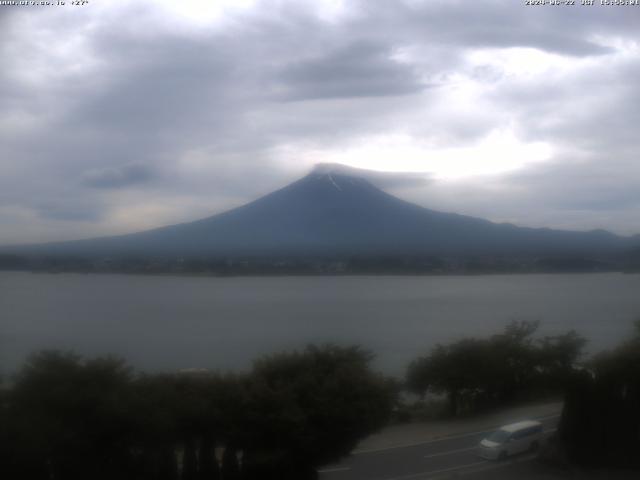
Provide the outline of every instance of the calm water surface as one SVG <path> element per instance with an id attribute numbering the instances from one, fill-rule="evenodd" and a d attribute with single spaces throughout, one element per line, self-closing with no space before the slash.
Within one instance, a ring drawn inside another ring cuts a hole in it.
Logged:
<path id="1" fill-rule="evenodd" d="M 633 319 L 640 317 L 640 275 L 606 274 L 574 275 L 512 275 L 421 277 L 247 277 L 225 278 L 115 275 L 43 274 L 0 272 L 0 371 L 11 372 L 32 351 L 44 348 L 72 349 L 81 354 L 93 355 L 110 353 L 122 356 L 138 368 L 149 370 L 190 368 L 245 369 L 260 354 L 304 346 L 308 342 L 335 342 L 341 344 L 359 343 L 377 354 L 376 366 L 387 373 L 400 375 L 410 360 L 428 351 L 436 342 L 446 342 L 468 335 L 485 336 L 500 331 L 510 319 L 540 319 L 542 335 L 575 329 L 588 338 L 591 352 L 614 345 L 630 332 Z"/>

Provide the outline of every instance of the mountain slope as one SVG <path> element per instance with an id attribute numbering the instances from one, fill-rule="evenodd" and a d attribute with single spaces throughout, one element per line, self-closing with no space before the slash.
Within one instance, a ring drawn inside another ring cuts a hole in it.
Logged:
<path id="1" fill-rule="evenodd" d="M 219 256 L 398 254 L 594 254 L 618 251 L 630 245 L 631 240 L 604 231 L 578 232 L 524 228 L 508 224 L 497 224 L 477 218 L 429 210 L 396 198 L 375 187 L 366 180 L 339 169 L 318 168 L 302 179 L 246 205 L 202 220 L 121 236 L 42 245 L 19 249 L 30 253 L 76 255 Z"/>

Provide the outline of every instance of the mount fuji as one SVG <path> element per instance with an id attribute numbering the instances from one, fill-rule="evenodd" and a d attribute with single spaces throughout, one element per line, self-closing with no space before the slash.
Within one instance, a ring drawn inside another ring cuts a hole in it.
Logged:
<path id="1" fill-rule="evenodd" d="M 198 221 L 168 226 L 126 235 L 10 248 L 11 253 L 46 255 L 72 255 L 81 257 L 114 256 L 231 257 L 378 255 L 592 255 L 620 252 L 640 243 L 637 237 L 621 237 L 603 230 L 582 232 L 520 227 L 452 213 L 439 212 L 404 201 L 379 189 L 355 170 L 329 164 L 321 164 L 305 177 L 248 204 Z"/>

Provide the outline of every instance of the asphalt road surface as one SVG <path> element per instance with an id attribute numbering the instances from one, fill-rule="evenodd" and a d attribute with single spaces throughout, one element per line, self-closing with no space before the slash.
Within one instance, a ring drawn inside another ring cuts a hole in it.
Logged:
<path id="1" fill-rule="evenodd" d="M 477 456 L 477 445 L 491 430 L 471 432 L 401 447 L 394 447 L 376 450 L 362 451 L 352 455 L 339 464 L 319 469 L 321 480 L 426 480 L 464 474 L 471 475 L 494 470 L 497 475 L 499 470 L 512 468 L 514 464 L 531 461 L 535 458 L 535 454 L 522 454 L 503 461 L 489 461 Z M 555 430 L 560 415 L 556 414 L 538 419 L 543 423 L 545 432 L 550 433 Z"/>

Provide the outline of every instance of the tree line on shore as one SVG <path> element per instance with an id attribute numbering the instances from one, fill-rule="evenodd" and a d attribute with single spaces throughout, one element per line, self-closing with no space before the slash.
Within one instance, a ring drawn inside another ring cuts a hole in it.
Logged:
<path id="1" fill-rule="evenodd" d="M 280 256 L 198 257 L 148 257 L 142 256 L 102 257 L 0 254 L 0 271 L 23 271 L 57 273 L 111 273 L 211 275 L 215 276 L 276 275 L 394 274 L 407 275 L 480 274 L 493 273 L 497 274 L 514 273 L 632 271 L 638 267 L 638 254 L 631 252 L 625 255 L 601 256 L 564 255 L 560 256 L 471 254 L 445 255 L 425 255 L 387 254 L 318 256 L 314 255 Z"/>
<path id="2" fill-rule="evenodd" d="M 448 399 L 450 416 L 476 412 L 483 408 L 501 405 L 542 395 L 557 395 L 565 400 L 552 455 L 555 461 L 590 466 L 640 467 L 640 351 L 640 319 L 635 322 L 632 337 L 613 350 L 600 353 L 589 359 L 583 359 L 586 340 L 573 331 L 558 335 L 535 338 L 538 322 L 511 322 L 502 333 L 484 339 L 468 338 L 445 345 L 438 345 L 427 355 L 414 360 L 407 369 L 406 386 L 409 390 L 422 396 L 426 393 L 443 394 Z"/>
<path id="3" fill-rule="evenodd" d="M 449 402 L 449 413 L 453 416 L 474 412 L 480 409 L 504 404 L 534 396 L 560 394 L 573 373 L 586 341 L 574 331 L 558 335 L 539 338 L 534 337 L 540 322 L 532 321 L 513 321 L 502 332 L 485 339 L 467 338 L 445 345 L 436 345 L 429 354 L 412 361 L 407 370 L 406 385 L 409 390 L 421 396 L 427 393 L 446 395 Z"/>
<path id="4" fill-rule="evenodd" d="M 105 358 L 86 360 L 70 353 L 42 352 L 31 357 L 14 379 L 2 392 L 0 407 L 0 468 L 6 478 L 42 480 L 110 479 L 163 480 L 311 479 L 317 477 L 316 466 L 337 460 L 352 450 L 360 439 L 386 424 L 394 398 L 394 389 L 389 380 L 369 369 L 371 355 L 357 347 L 311 346 L 302 352 L 276 354 L 258 360 L 249 374 L 229 375 L 198 371 L 169 374 L 136 374 L 120 360 Z"/>
<path id="5" fill-rule="evenodd" d="M 371 367 L 372 355 L 358 347 L 325 346 L 261 357 L 247 374 L 224 374 L 206 371 L 153 374 L 136 373 L 121 360 L 110 358 L 84 359 L 71 353 L 47 351 L 32 355 L 15 377 L 0 387 L 0 467 L 8 478 L 31 480 L 121 479 L 152 480 L 301 480 L 317 478 L 317 468 L 346 456 L 361 439 L 387 424 L 399 405 L 400 382 L 377 373 Z M 468 338 L 433 348 L 430 353 L 413 361 L 408 367 L 404 388 L 420 395 L 435 394 L 448 399 L 448 416 L 464 415 L 539 395 L 563 395 L 566 399 L 557 440 L 568 461 L 585 464 L 638 466 L 637 452 L 640 447 L 640 321 L 633 338 L 611 351 L 581 362 L 585 340 L 573 331 L 554 336 L 536 337 L 537 322 L 511 322 L 502 332 L 485 339 Z"/>

